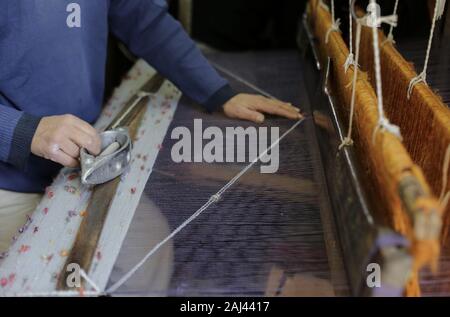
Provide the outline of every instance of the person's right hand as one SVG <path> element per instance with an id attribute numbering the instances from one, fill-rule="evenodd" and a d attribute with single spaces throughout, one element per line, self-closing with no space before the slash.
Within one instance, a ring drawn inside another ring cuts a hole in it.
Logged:
<path id="1" fill-rule="evenodd" d="M 66 167 L 75 167 L 79 166 L 80 149 L 84 148 L 94 155 L 98 155 L 101 150 L 101 141 L 98 132 L 88 123 L 72 115 L 64 115 L 60 116 L 52 116 L 42 118 L 37 128 L 31 144 L 31 152 L 36 155 L 56 162 Z"/>

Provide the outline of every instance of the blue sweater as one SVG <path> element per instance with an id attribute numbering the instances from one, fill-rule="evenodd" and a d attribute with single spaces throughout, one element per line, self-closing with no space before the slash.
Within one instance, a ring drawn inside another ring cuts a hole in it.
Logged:
<path id="1" fill-rule="evenodd" d="M 72 114 L 92 124 L 99 117 L 104 90 L 104 79 L 108 31 L 112 33 L 125 43 L 134 54 L 145 59 L 163 75 L 175 83 L 185 94 L 212 111 L 224 104 L 233 94 L 228 84 L 208 63 L 178 23 L 168 14 L 165 0 L 1 0 L 0 5 L 0 189 L 22 192 L 41 192 L 49 185 L 61 166 L 33 155 L 30 151 L 32 138 L 42 117 L 54 115 Z"/>

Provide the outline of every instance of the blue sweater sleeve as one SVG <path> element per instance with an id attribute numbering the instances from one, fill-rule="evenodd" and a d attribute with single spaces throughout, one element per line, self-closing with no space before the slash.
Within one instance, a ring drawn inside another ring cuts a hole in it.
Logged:
<path id="1" fill-rule="evenodd" d="M 31 143 L 35 132 L 40 121 L 40 118 L 31 115 L 7 106 L 0 105 L 0 160 L 10 164 L 22 170 L 26 169 L 26 164 L 31 152 Z"/>
<path id="2" fill-rule="evenodd" d="M 111 30 L 119 39 L 125 43 L 134 54 L 145 59 L 163 75 L 176 84 L 182 92 L 205 107 L 208 111 L 213 111 L 219 108 L 235 94 L 226 80 L 222 78 L 208 62 L 177 21 L 168 13 L 166 0 L 111 0 L 109 12 L 109 21 Z"/>

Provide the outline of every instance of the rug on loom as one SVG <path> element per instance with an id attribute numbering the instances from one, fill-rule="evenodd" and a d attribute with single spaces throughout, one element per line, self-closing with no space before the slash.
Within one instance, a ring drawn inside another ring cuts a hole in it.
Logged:
<path id="1" fill-rule="evenodd" d="M 374 215 L 380 222 L 385 224 L 408 237 L 412 241 L 413 246 L 411 251 L 415 259 L 415 266 L 416 272 L 425 265 L 435 265 L 439 254 L 439 242 L 437 238 L 432 240 L 420 240 L 416 238 L 415 233 L 416 217 L 426 217 L 439 207 L 438 201 L 433 196 L 420 167 L 415 164 L 402 142 L 392 134 L 379 132 L 373 142 L 373 133 L 378 123 L 377 98 L 373 88 L 367 79 L 367 75 L 361 74 L 356 84 L 356 90 L 353 144 L 364 171 L 363 175 L 367 178 L 365 191 L 371 195 Z M 323 66 L 327 57 L 332 58 L 332 67 L 330 74 L 331 93 L 336 100 L 342 116 L 348 121 L 351 98 L 353 71 L 353 66 L 345 74 L 344 65 L 349 51 L 339 32 L 331 32 L 328 44 L 325 43 L 325 37 L 332 23 L 330 13 L 315 0 L 311 0 L 308 7 L 309 19 L 316 37 L 320 58 Z M 414 202 L 415 216 L 410 216 L 399 192 L 400 186 L 407 179 L 412 179 L 423 191 L 422 197 Z M 417 274 L 413 274 L 406 290 L 406 295 L 420 295 Z M 344 125 L 348 128 L 346 121 Z"/>

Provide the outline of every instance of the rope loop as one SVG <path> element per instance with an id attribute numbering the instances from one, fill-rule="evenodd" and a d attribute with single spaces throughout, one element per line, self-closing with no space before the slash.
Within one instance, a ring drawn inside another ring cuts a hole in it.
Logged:
<path id="1" fill-rule="evenodd" d="M 328 44 L 329 40 L 329 36 L 330 36 L 332 32 L 341 32 L 340 29 L 340 23 L 341 25 L 340 19 L 336 19 L 338 20 L 334 21 L 328 30 L 326 34 L 325 40 L 325 44 Z"/>
<path id="2" fill-rule="evenodd" d="M 426 79 L 426 75 L 427 76 L 425 71 L 422 71 L 419 75 L 413 78 L 412 79 L 409 84 L 407 94 L 407 98 L 410 99 L 412 95 L 413 90 L 415 86 L 416 85 L 422 82 L 427 85 Z"/>
<path id="3" fill-rule="evenodd" d="M 344 68 L 346 74 L 348 70 L 351 65 L 355 65 L 355 62 L 353 53 L 349 53 L 349 55 L 348 55 L 346 60 L 344 64 Z"/>
<path id="4" fill-rule="evenodd" d="M 387 38 L 382 42 L 382 46 L 383 46 L 387 43 L 391 43 L 392 45 L 396 43 L 394 39 L 393 32 L 394 26 L 392 25 L 391 24 L 390 29 Z M 398 6 L 399 0 L 396 0 L 394 7 L 393 15 L 396 15 L 397 13 Z"/>
<path id="5" fill-rule="evenodd" d="M 396 44 L 396 42 L 392 33 L 389 33 L 385 40 L 382 42 L 381 46 L 383 46 L 387 44 L 387 43 L 391 43 L 392 45 Z"/>
<path id="6" fill-rule="evenodd" d="M 376 136 L 378 132 L 388 132 L 392 134 L 396 137 L 401 141 L 403 141 L 403 139 L 399 126 L 396 125 L 391 123 L 386 117 L 382 116 L 379 120 L 378 124 L 373 133 L 373 135 L 372 140 L 374 144 L 376 141 Z"/>
<path id="7" fill-rule="evenodd" d="M 354 142 L 353 142 L 352 138 L 347 136 L 347 137 L 344 138 L 339 146 L 339 151 L 343 149 L 345 147 L 353 146 Z"/>
<path id="8" fill-rule="evenodd" d="M 329 12 L 330 10 L 329 6 L 322 1 L 324 0 L 319 0 L 319 6 L 323 8 L 324 9 Z"/>
<path id="9" fill-rule="evenodd" d="M 427 69 L 430 56 L 436 23 L 440 19 L 441 19 L 445 9 L 446 0 L 437 0 L 435 5 L 433 18 L 429 36 L 427 49 L 425 59 L 423 70 L 420 74 L 412 79 L 409 85 L 407 93 L 407 98 L 410 99 L 414 86 L 419 83 L 422 82 L 427 85 L 426 78 Z"/>

